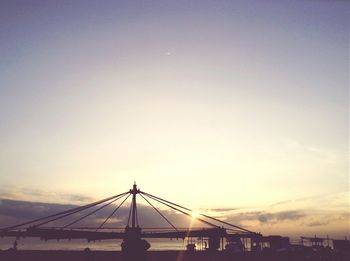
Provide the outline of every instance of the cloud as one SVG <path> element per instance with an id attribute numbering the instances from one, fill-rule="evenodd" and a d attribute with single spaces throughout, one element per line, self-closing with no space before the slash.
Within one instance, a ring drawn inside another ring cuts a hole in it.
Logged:
<path id="1" fill-rule="evenodd" d="M 288 204 L 294 201 L 292 200 L 283 200 L 285 201 L 280 201 L 272 204 L 271 207 L 275 207 Z"/>
<path id="2" fill-rule="evenodd" d="M 66 194 L 65 193 L 64 198 L 71 200 L 69 201 L 78 202 L 92 202 L 93 200 L 93 198 L 86 196 L 74 194 Z"/>
<path id="3" fill-rule="evenodd" d="M 308 223 L 307 222 L 307 226 L 312 227 L 323 226 L 328 225 L 330 221 L 328 220 L 322 222 L 320 221 L 316 221 Z"/>
<path id="4" fill-rule="evenodd" d="M 258 221 L 261 223 L 273 223 L 281 221 L 292 221 L 300 219 L 306 216 L 306 214 L 300 211 L 296 210 L 292 210 L 288 211 L 273 212 L 261 211 L 252 211 L 233 214 L 227 218 L 228 221 L 234 223 L 241 223 L 244 221 Z"/>
<path id="5" fill-rule="evenodd" d="M 258 218 L 259 221 L 263 223 L 267 223 L 269 220 L 269 216 L 268 218 L 269 214 L 262 214 L 264 215 L 259 215 Z"/>
<path id="6" fill-rule="evenodd" d="M 33 202 L 14 200 L 2 199 L 0 206 L 0 224 L 4 227 L 31 220 L 47 216 L 73 208 L 79 205 L 65 204 L 44 203 L 38 202 Z M 170 227 L 166 220 L 164 219 L 151 207 L 140 204 L 138 206 L 138 217 L 140 226 L 145 227 Z M 121 201 L 117 201 L 118 203 L 107 206 L 88 217 L 73 225 L 76 226 L 85 226 L 96 227 L 100 225 L 115 209 L 119 205 Z M 125 227 L 128 220 L 130 207 L 126 205 L 118 209 L 115 215 L 106 223 L 105 227 Z M 184 226 L 188 226 L 190 222 L 189 219 L 171 210 L 160 210 L 164 216 L 177 227 Z M 80 212 L 64 218 L 60 220 L 49 223 L 48 226 L 64 226 L 93 211 L 102 205 Z"/>
<path id="7" fill-rule="evenodd" d="M 75 204 L 88 203 L 95 201 L 93 198 L 83 195 L 72 193 L 67 193 L 51 191 L 42 189 L 26 188 L 16 186 L 8 185 L 4 186 L 0 192 L 0 198 L 7 199 L 27 201 L 40 202 L 58 202 Z"/>
<path id="8" fill-rule="evenodd" d="M 344 212 L 342 213 L 328 213 L 325 215 L 321 215 L 310 217 L 310 218 L 305 224 L 306 226 L 311 227 L 323 227 L 328 225 L 335 224 L 345 221 L 349 222 L 348 223 L 348 226 L 350 226 L 349 219 L 350 221 L 350 213 L 348 212 Z"/>
<path id="9" fill-rule="evenodd" d="M 212 209 L 207 209 L 205 210 L 210 212 L 212 211 L 215 212 L 228 212 L 237 210 L 237 208 L 210 208 Z"/>
<path id="10" fill-rule="evenodd" d="M 302 211 L 295 210 L 297 211 L 293 210 L 295 211 L 285 211 L 279 212 L 274 215 L 277 221 L 292 220 L 297 220 L 306 216 L 306 214 L 301 212 Z"/>
<path id="11" fill-rule="evenodd" d="M 3 199 L 0 206 L 0 215 L 10 217 L 17 219 L 33 219 L 38 218 L 43 216 L 47 216 L 74 207 L 74 205 L 53 204 L 47 203 L 30 202 L 24 201 L 11 200 Z"/>
<path id="12" fill-rule="evenodd" d="M 286 221 L 290 220 L 292 221 L 300 219 L 306 216 L 307 215 L 299 211 L 294 210 L 292 211 L 284 211 L 273 213 L 267 213 L 263 212 L 258 215 L 257 214 L 257 219 L 262 223 L 273 223 L 281 221 Z"/>

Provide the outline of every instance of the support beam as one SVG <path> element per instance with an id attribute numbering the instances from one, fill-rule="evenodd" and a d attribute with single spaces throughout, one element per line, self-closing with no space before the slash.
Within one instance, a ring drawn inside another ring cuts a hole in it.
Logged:
<path id="1" fill-rule="evenodd" d="M 135 228 L 136 227 L 135 222 L 136 224 L 136 215 L 137 209 L 136 200 L 136 196 L 138 193 L 138 191 L 136 183 L 134 183 L 133 188 L 131 191 L 132 197 L 132 228 Z"/>

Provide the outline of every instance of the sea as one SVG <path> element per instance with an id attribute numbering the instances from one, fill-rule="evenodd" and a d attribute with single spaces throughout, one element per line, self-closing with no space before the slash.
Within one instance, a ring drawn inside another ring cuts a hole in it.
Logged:
<path id="1" fill-rule="evenodd" d="M 91 250 L 117 251 L 121 250 L 121 246 L 122 240 L 106 240 L 89 242 L 86 240 L 49 240 L 47 241 L 34 238 L 22 238 L 17 240 L 17 249 L 26 250 L 83 250 L 87 248 Z M 147 239 L 151 246 L 150 250 L 156 251 L 175 250 L 186 250 L 187 240 L 177 239 Z M 14 247 L 15 238 L 0 238 L 0 250 L 6 250 Z"/>

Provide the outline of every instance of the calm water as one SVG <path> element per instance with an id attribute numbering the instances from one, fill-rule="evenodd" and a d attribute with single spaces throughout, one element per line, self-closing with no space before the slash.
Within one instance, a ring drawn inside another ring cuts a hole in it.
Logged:
<path id="1" fill-rule="evenodd" d="M 61 240 L 59 241 L 55 240 L 43 241 L 39 239 L 26 238 L 24 239 L 17 240 L 18 244 L 16 248 L 24 250 L 82 250 L 88 247 L 92 250 L 121 250 L 120 246 L 122 242 L 121 240 L 108 240 L 92 242 L 88 242 L 85 240 Z M 172 239 L 174 240 L 166 239 L 150 239 L 146 240 L 151 244 L 150 250 L 185 250 L 186 248 L 187 241 Z M 0 238 L 0 249 L 3 250 L 13 247 L 14 239 L 12 238 Z"/>

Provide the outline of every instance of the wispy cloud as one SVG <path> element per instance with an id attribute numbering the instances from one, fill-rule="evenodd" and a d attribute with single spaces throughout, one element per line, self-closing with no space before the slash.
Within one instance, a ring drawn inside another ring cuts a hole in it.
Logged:
<path id="1" fill-rule="evenodd" d="M 0 198 L 27 201 L 42 202 L 46 202 L 55 203 L 55 202 L 76 204 L 89 203 L 95 200 L 91 197 L 84 195 L 71 193 L 67 193 L 49 190 L 21 187 L 11 185 L 3 186 L 0 192 Z"/>
<path id="2" fill-rule="evenodd" d="M 227 207 L 229 208 L 216 208 L 206 209 L 206 211 L 221 212 L 225 212 L 234 211 L 238 209 L 236 208 L 231 208 Z"/>
<path id="3" fill-rule="evenodd" d="M 302 218 L 306 216 L 306 214 L 296 210 L 292 210 L 290 211 L 283 211 L 275 213 L 260 213 L 257 218 L 261 223 L 274 222 L 289 220 L 297 220 Z"/>

